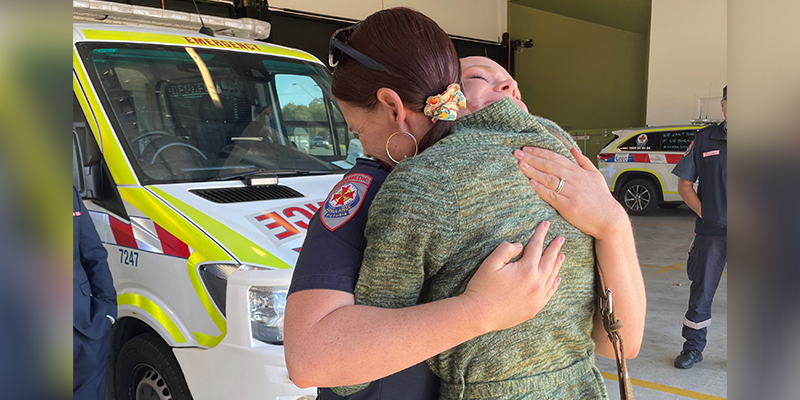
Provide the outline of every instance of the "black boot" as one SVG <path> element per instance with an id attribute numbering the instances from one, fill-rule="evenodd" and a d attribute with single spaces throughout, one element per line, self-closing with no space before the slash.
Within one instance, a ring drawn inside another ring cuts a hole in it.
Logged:
<path id="1" fill-rule="evenodd" d="M 681 369 L 687 369 L 692 368 L 693 365 L 702 361 L 703 357 L 701 352 L 697 350 L 683 350 L 680 355 L 675 358 L 674 363 L 674 367 Z"/>

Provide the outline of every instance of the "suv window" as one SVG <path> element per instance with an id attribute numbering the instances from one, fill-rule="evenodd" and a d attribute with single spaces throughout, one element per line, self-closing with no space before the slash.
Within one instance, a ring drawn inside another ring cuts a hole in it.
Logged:
<path id="1" fill-rule="evenodd" d="M 662 150 L 667 151 L 685 152 L 689 145 L 693 141 L 696 131 L 697 130 L 690 130 L 688 131 L 683 131 L 663 132 L 661 144 Z"/>
<path id="2" fill-rule="evenodd" d="M 662 149 L 661 144 L 662 132 L 650 132 L 646 133 L 642 133 L 634 136 L 619 146 L 618 149 L 624 151 L 657 151 Z"/>

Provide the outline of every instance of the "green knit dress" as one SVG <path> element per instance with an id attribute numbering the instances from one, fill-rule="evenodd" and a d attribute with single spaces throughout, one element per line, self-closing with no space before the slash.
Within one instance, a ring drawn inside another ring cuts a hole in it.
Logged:
<path id="1" fill-rule="evenodd" d="M 575 142 L 553 122 L 525 113 L 509 97 L 455 121 L 453 133 L 416 157 L 401 162 L 388 177 L 371 206 L 366 231 L 367 245 L 355 293 L 356 303 L 387 308 L 400 308 L 459 295 L 484 259 L 503 241 L 527 243 L 540 221 L 551 221 L 546 244 L 559 234 L 567 239 L 561 250 L 567 257 L 560 270 L 562 281 L 554 296 L 536 317 L 513 328 L 482 335 L 429 359 L 429 366 L 442 380 L 440 399 L 607 399 L 604 380 L 594 364 L 594 343 L 591 337 L 595 304 L 593 239 L 568 223 L 535 193 L 528 180 L 519 170 L 513 151 L 527 145 L 553 150 L 574 160 L 567 148 Z M 336 390 L 343 395 L 357 388 Z"/>

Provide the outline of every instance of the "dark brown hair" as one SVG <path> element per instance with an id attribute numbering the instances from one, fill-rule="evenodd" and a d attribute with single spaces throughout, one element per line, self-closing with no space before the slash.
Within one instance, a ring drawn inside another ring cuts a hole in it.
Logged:
<path id="1" fill-rule="evenodd" d="M 338 99 L 359 107 L 371 110 L 377 106 L 377 90 L 384 87 L 394 90 L 409 109 L 422 113 L 428 96 L 440 94 L 452 83 L 459 83 L 461 75 L 459 59 L 452 42 L 445 32 L 431 19 L 418 11 L 403 7 L 397 7 L 376 12 L 369 16 L 354 29 L 347 44 L 383 65 L 388 71 L 376 71 L 368 68 L 344 53 L 333 73 L 332 94 Z M 450 133 L 452 122 L 439 120 L 419 143 L 419 150 L 423 150 Z"/>

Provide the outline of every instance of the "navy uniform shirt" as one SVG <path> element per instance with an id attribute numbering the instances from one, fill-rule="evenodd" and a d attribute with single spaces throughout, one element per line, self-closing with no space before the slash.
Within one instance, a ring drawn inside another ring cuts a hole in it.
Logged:
<path id="1" fill-rule="evenodd" d="M 323 204 L 310 221 L 305 240 L 294 271 L 289 293 L 312 289 L 324 289 L 337 290 L 353 294 L 361 265 L 366 242 L 364 232 L 371 203 L 390 171 L 377 162 L 359 158 L 355 165 L 332 190 Z M 440 381 L 430 370 L 426 363 L 422 362 L 405 370 L 373 382 L 366 388 L 350 396 L 342 397 L 325 388 L 320 388 L 319 400 L 339 399 L 364 400 L 438 399 Z M 344 336 L 339 340 L 348 340 Z"/>
<path id="2" fill-rule="evenodd" d="M 310 289 L 332 289 L 353 294 L 366 245 L 364 233 L 370 204 L 389 173 L 387 169 L 377 162 L 366 159 L 358 159 L 355 165 L 332 190 L 326 199 L 324 204 L 315 214 L 309 223 L 307 234 L 294 271 L 289 293 Z"/>
<path id="3" fill-rule="evenodd" d="M 682 179 L 692 182 L 698 181 L 698 196 L 701 200 L 701 208 L 702 218 L 698 217 L 696 222 L 695 231 L 698 235 L 725 235 L 727 230 L 727 125 L 724 121 L 723 123 L 705 128 L 697 132 L 694 140 L 687 150 L 685 154 L 673 170 L 672 173 Z"/>

